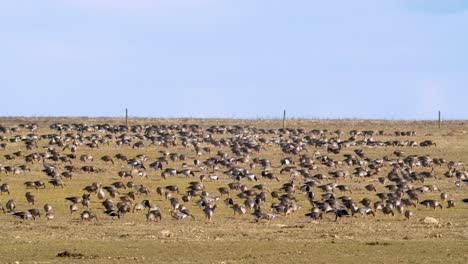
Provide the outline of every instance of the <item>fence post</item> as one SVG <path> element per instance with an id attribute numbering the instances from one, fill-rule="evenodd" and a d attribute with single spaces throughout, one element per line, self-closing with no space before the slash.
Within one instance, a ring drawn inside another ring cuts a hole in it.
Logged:
<path id="1" fill-rule="evenodd" d="M 438 111 L 438 124 L 440 130 L 441 128 L 441 111 Z"/>
<path id="2" fill-rule="evenodd" d="M 125 124 L 127 128 L 128 126 L 128 110 L 126 107 L 125 112 Z"/>
<path id="3" fill-rule="evenodd" d="M 283 120 L 282 124 L 283 130 L 285 128 L 285 124 L 286 114 L 286 110 L 284 110 L 283 116 Z"/>

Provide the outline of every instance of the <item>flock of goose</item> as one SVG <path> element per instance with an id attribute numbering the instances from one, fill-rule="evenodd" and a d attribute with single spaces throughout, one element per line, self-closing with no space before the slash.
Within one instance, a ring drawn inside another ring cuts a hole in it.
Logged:
<path id="1" fill-rule="evenodd" d="M 245 126 L 212 126 L 205 129 L 198 125 L 138 125 L 129 127 L 118 125 L 53 124 L 48 128 L 39 129 L 36 124 L 21 124 L 14 127 L 0 126 L 0 148 L 3 158 L 0 168 L 0 209 L 6 214 L 24 220 L 37 220 L 43 210 L 46 220 L 55 219 L 55 201 L 37 200 L 37 196 L 46 197 L 42 193 L 68 189 L 68 182 L 84 180 L 79 177 L 87 174 L 86 179 L 96 179 L 81 187 L 82 195 L 72 196 L 73 189 L 65 198 L 70 215 L 79 215 L 82 221 L 99 220 L 102 216 L 118 220 L 128 214 L 145 211 L 147 222 L 157 222 L 168 216 L 176 220 L 195 218 L 191 210 L 201 210 L 207 223 L 216 218 L 217 207 L 224 206 L 231 208 L 234 216 L 250 214 L 254 222 L 265 221 L 303 211 L 302 216 L 319 221 L 328 215 L 336 221 L 343 217 L 390 215 L 401 214 L 401 218 L 410 220 L 416 207 L 436 209 L 453 208 L 457 203 L 450 194 L 427 182 L 453 182 L 455 188 L 467 188 L 468 176 L 461 161 L 450 161 L 429 155 L 406 155 L 406 148 L 418 148 L 421 152 L 437 144 L 431 140 L 415 141 L 416 131 L 397 131 L 393 133 L 351 130 L 348 134 L 340 131 L 293 129 L 263 129 Z M 34 208 L 27 209 L 21 208 L 11 196 L 13 191 L 7 180 L 24 178 L 24 189 L 14 188 L 15 192 L 25 192 L 24 200 L 18 203 Z M 388 154 L 378 158 L 366 154 L 371 151 Z M 377 140 L 374 138 L 391 138 L 398 135 L 398 140 Z M 165 184 L 176 177 L 179 184 Z M 356 193 L 366 197 L 360 199 L 351 198 Z M 159 184 L 156 188 L 149 186 L 155 182 Z M 460 201 L 468 204 L 468 197 Z M 43 208 L 38 207 L 39 201 L 43 204 Z M 127 155 L 140 152 L 134 156 Z"/>

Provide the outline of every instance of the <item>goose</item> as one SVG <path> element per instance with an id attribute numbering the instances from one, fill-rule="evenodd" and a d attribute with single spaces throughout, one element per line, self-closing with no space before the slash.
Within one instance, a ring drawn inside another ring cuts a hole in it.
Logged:
<path id="1" fill-rule="evenodd" d="M 59 186 L 63 189 L 65 185 L 65 183 L 60 179 L 53 179 L 49 181 L 50 184 L 54 186 L 54 188 L 56 187 L 60 187 Z"/>
<path id="2" fill-rule="evenodd" d="M 217 207 L 216 203 L 215 205 L 211 206 L 210 205 L 206 205 L 204 209 L 203 210 L 204 213 L 206 218 L 207 222 L 211 222 L 214 212 Z"/>
<path id="3" fill-rule="evenodd" d="M 131 210 L 130 205 L 128 203 L 122 202 L 118 202 L 116 206 L 118 209 L 119 214 L 125 214 L 130 212 Z"/>
<path id="4" fill-rule="evenodd" d="M 210 178 L 210 181 L 218 181 L 219 180 L 219 176 L 212 174 L 211 173 L 208 177 L 209 180 Z"/>
<path id="5" fill-rule="evenodd" d="M 226 206 L 230 206 L 234 205 L 234 203 L 233 199 L 228 197 L 228 198 L 225 199 L 224 202 L 226 205 Z"/>
<path id="6" fill-rule="evenodd" d="M 26 192 L 25 195 L 26 201 L 27 199 L 28 204 L 30 204 L 34 205 L 35 201 L 35 196 L 30 192 Z"/>
<path id="7" fill-rule="evenodd" d="M 352 193 L 352 191 L 350 190 L 348 186 L 344 185 L 337 185 L 336 187 L 339 191 L 343 192 L 347 192 Z"/>
<path id="8" fill-rule="evenodd" d="M 371 191 L 376 192 L 376 188 L 375 187 L 373 184 L 368 184 L 370 185 L 366 185 L 365 188 L 367 191 Z"/>
<path id="9" fill-rule="evenodd" d="M 190 212 L 191 211 L 184 206 L 185 205 L 180 205 L 178 209 L 181 212 L 189 216 L 194 220 L 195 220 L 195 219 L 194 215 Z"/>
<path id="10" fill-rule="evenodd" d="M 453 200 L 447 200 L 447 208 L 450 208 L 455 207 L 455 201 Z"/>
<path id="11" fill-rule="evenodd" d="M 89 208 L 90 204 L 90 199 L 88 198 L 83 198 L 81 203 L 83 207 L 85 207 Z"/>
<path id="12" fill-rule="evenodd" d="M 136 187 L 139 194 L 143 194 L 147 195 L 150 194 L 150 189 L 146 187 L 143 186 L 143 185 L 139 185 L 141 186 Z"/>
<path id="13" fill-rule="evenodd" d="M 412 218 L 413 213 L 411 211 L 407 210 L 406 210 L 404 214 L 405 217 L 407 221 L 410 221 L 411 216 Z"/>
<path id="14" fill-rule="evenodd" d="M 260 208 L 261 207 L 257 207 L 254 212 L 255 213 L 251 213 L 256 217 L 256 222 L 258 222 L 263 219 L 268 221 L 266 222 L 270 223 L 274 218 L 278 217 L 278 215 L 272 212 L 263 213 Z"/>
<path id="15" fill-rule="evenodd" d="M 106 156 L 101 157 L 101 160 L 107 163 L 107 162 L 111 162 L 113 166 L 114 164 L 114 163 L 113 159 L 109 156 L 106 155 Z"/>
<path id="16" fill-rule="evenodd" d="M 78 209 L 79 209 L 77 204 L 75 203 L 74 203 L 69 206 L 70 214 L 74 214 L 72 213 L 78 211 Z"/>
<path id="17" fill-rule="evenodd" d="M 169 199 L 169 201 L 173 210 L 175 210 L 179 208 L 181 204 L 180 204 L 178 199 L 174 197 L 173 197 Z"/>
<path id="18" fill-rule="evenodd" d="M 28 220 L 33 219 L 35 220 L 34 216 L 28 211 L 12 211 L 8 213 L 14 216 L 23 220 Z"/>
<path id="19" fill-rule="evenodd" d="M 108 198 L 101 203 L 106 210 L 110 210 L 115 208 L 114 207 L 113 200 Z"/>
<path id="20" fill-rule="evenodd" d="M 264 170 L 264 171 L 261 172 L 261 176 L 270 180 L 276 179 L 279 183 L 280 179 L 272 173 L 270 172 L 268 172 Z"/>
<path id="21" fill-rule="evenodd" d="M 322 215 L 322 211 L 317 207 L 314 207 L 312 208 L 310 213 L 305 214 L 306 217 L 309 217 L 315 220 L 323 219 Z"/>
<path id="22" fill-rule="evenodd" d="M 10 201 L 9 199 L 5 205 L 6 210 L 9 212 L 14 211 L 16 208 L 16 202 L 12 199 L 10 199 Z"/>
<path id="23" fill-rule="evenodd" d="M 24 184 L 26 189 L 31 189 L 33 188 L 37 190 L 38 188 L 35 183 L 36 182 L 30 181 L 26 181 L 28 182 L 24 182 Z"/>
<path id="24" fill-rule="evenodd" d="M 360 208 L 353 204 L 351 207 L 351 215 L 354 216 L 355 214 L 366 215 L 371 215 L 375 217 L 375 213 L 373 209 L 369 207 L 366 207 Z"/>
<path id="25" fill-rule="evenodd" d="M 391 214 L 393 217 L 394 215 L 393 209 L 391 205 L 392 204 L 387 204 L 382 208 L 382 212 L 386 215 Z"/>
<path id="26" fill-rule="evenodd" d="M 36 189 L 40 188 L 45 189 L 46 187 L 45 183 L 39 180 L 38 181 L 34 181 L 34 183 L 36 187 Z"/>
<path id="27" fill-rule="evenodd" d="M 98 199 L 103 200 L 105 198 L 105 194 L 102 188 L 99 188 L 98 193 L 97 191 L 97 195 Z"/>
<path id="28" fill-rule="evenodd" d="M 133 179 L 133 176 L 131 171 L 120 171 L 119 170 L 118 175 L 120 178 L 125 178 L 129 177 Z"/>
<path id="29" fill-rule="evenodd" d="M 63 173 L 62 171 L 61 176 L 67 179 L 72 179 L 73 177 L 72 173 L 71 173 L 67 171 L 64 172 Z"/>
<path id="30" fill-rule="evenodd" d="M 136 203 L 133 208 L 132 211 L 132 213 L 136 211 L 140 211 L 145 209 L 146 208 L 150 208 L 151 206 L 149 200 L 144 200 L 139 203 Z"/>
<path id="31" fill-rule="evenodd" d="M 427 208 L 429 207 L 434 209 L 434 211 L 437 207 L 441 207 L 439 208 L 443 209 L 442 205 L 438 202 L 434 200 L 430 199 L 427 199 L 420 202 L 420 204 L 425 205 L 426 209 Z"/>
<path id="32" fill-rule="evenodd" d="M 332 210 L 331 213 L 333 213 L 335 216 L 335 223 L 339 218 L 341 219 L 342 217 L 346 217 L 350 216 L 349 212 L 345 209 L 334 209 L 336 210 Z M 326 212 L 329 213 L 331 212 Z"/>
<path id="33" fill-rule="evenodd" d="M 29 209 L 28 211 L 32 216 L 35 221 L 36 217 L 41 217 L 40 211 L 38 209 L 34 208 L 33 209 Z"/>
<path id="34" fill-rule="evenodd" d="M 106 210 L 104 213 L 109 216 L 111 216 L 111 217 L 113 220 L 116 216 L 119 220 L 120 218 L 120 212 L 116 210 L 110 209 L 112 210 Z"/>
<path id="35" fill-rule="evenodd" d="M 44 207 L 43 206 L 45 212 L 47 213 L 51 212 L 53 208 L 52 207 L 50 204 L 45 204 Z"/>
<path id="36" fill-rule="evenodd" d="M 236 213 L 240 215 L 242 215 L 246 214 L 247 211 L 246 208 L 242 207 L 242 205 L 238 204 L 233 204 L 231 208 L 233 209 L 234 215 L 236 215 Z"/>
<path id="37" fill-rule="evenodd" d="M 188 215 L 178 210 L 171 210 L 171 217 L 176 220 L 181 220 L 187 217 Z"/>
<path id="38" fill-rule="evenodd" d="M 55 218 L 55 214 L 52 212 L 47 212 L 45 217 L 46 217 L 47 220 L 50 221 L 48 220 L 53 220 Z"/>
<path id="39" fill-rule="evenodd" d="M 247 173 L 249 174 L 245 174 L 245 178 L 246 178 L 250 181 L 258 181 L 258 179 L 256 175 L 251 173 Z"/>
<path id="40" fill-rule="evenodd" d="M 3 183 L 5 184 L 0 185 L 0 194 L 2 194 L 6 192 L 9 196 L 10 194 L 9 185 L 7 183 Z"/>
<path id="41" fill-rule="evenodd" d="M 96 190 L 98 190 L 100 186 L 101 188 L 101 183 L 93 182 L 92 184 L 83 188 L 83 190 L 89 193 L 94 193 L 98 191 Z"/>
<path id="42" fill-rule="evenodd" d="M 218 192 L 219 192 L 221 196 L 226 195 L 229 197 L 230 193 L 229 194 L 229 189 L 225 187 L 220 187 L 219 189 L 218 187 Z"/>
<path id="43" fill-rule="evenodd" d="M 66 197 L 65 200 L 67 200 L 73 203 L 73 204 L 77 204 L 82 202 L 82 197 L 74 196 L 72 197 Z"/>
<path id="44" fill-rule="evenodd" d="M 147 222 L 160 222 L 162 220 L 162 216 L 160 211 L 158 210 L 151 210 L 146 214 L 146 218 Z"/>
<path id="45" fill-rule="evenodd" d="M 86 210 L 84 211 L 80 214 L 80 216 L 82 221 L 90 221 L 92 219 L 96 219 L 94 220 L 98 221 L 97 215 L 90 211 Z"/>
<path id="46" fill-rule="evenodd" d="M 163 170 L 163 168 L 162 161 L 158 160 L 154 162 L 149 164 L 149 167 L 153 169 L 154 170 Z M 166 163 L 167 165 L 167 160 Z"/>
<path id="47" fill-rule="evenodd" d="M 440 196 L 443 201 L 447 200 L 448 196 L 446 193 L 442 192 L 440 195 Z"/>

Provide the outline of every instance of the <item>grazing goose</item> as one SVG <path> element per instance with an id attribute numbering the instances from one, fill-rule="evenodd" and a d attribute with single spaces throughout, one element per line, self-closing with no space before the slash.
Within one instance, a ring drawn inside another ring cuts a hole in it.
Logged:
<path id="1" fill-rule="evenodd" d="M 37 190 L 38 188 L 35 183 L 36 182 L 30 181 L 26 181 L 28 182 L 24 182 L 24 184 L 26 189 L 31 189 L 33 188 Z"/>
<path id="2" fill-rule="evenodd" d="M 146 208 L 150 208 L 151 206 L 149 200 L 144 200 L 139 203 L 136 203 L 133 208 L 132 211 L 133 214 L 136 211 L 140 211 L 145 209 Z"/>
<path id="3" fill-rule="evenodd" d="M 442 192 L 440 195 L 440 196 L 443 201 L 447 200 L 448 196 L 446 193 Z"/>
<path id="4" fill-rule="evenodd" d="M 151 210 L 146 214 L 146 218 L 147 222 L 160 222 L 162 220 L 162 216 L 160 211 L 158 210 Z"/>
<path id="5" fill-rule="evenodd" d="M 243 206 L 239 204 L 235 204 L 231 207 L 233 210 L 235 216 L 236 214 L 236 213 L 240 215 L 242 215 L 246 214 L 247 211 L 246 208 L 242 207 Z"/>
<path id="6" fill-rule="evenodd" d="M 130 212 L 131 210 L 130 205 L 128 203 L 122 202 L 118 202 L 116 206 L 117 206 L 119 214 L 123 214 L 122 215 Z"/>
<path id="7" fill-rule="evenodd" d="M 46 217 L 47 220 L 53 220 L 55 218 L 55 214 L 52 212 L 47 212 L 45 217 Z"/>
<path id="8" fill-rule="evenodd" d="M 180 220 L 186 218 L 188 215 L 178 210 L 171 210 L 171 217 L 176 220 Z"/>
<path id="9" fill-rule="evenodd" d="M 36 217 L 41 217 L 40 211 L 38 209 L 34 208 L 33 209 L 29 209 L 28 211 L 32 216 L 35 221 Z"/>
<path id="10" fill-rule="evenodd" d="M 442 209 L 443 209 L 442 205 L 438 202 L 434 200 L 430 199 L 427 199 L 420 202 L 420 204 L 425 205 L 426 209 L 427 208 L 429 207 L 434 209 L 434 210 L 438 207 Z"/>
<path id="11" fill-rule="evenodd" d="M 97 216 L 93 212 L 85 210 L 86 211 L 83 211 L 80 215 L 82 221 L 86 220 L 89 221 L 92 219 L 95 219 L 97 222 L 98 220 Z"/>
<path id="12" fill-rule="evenodd" d="M 370 185 L 366 185 L 365 188 L 367 191 L 372 191 L 376 192 L 376 189 L 374 185 L 372 184 L 368 184 Z"/>
<path id="13" fill-rule="evenodd" d="M 228 188 L 224 187 L 220 187 L 219 189 L 218 187 L 218 192 L 219 192 L 221 196 L 225 195 L 229 197 L 230 193 Z"/>
<path id="14" fill-rule="evenodd" d="M 74 203 L 69 206 L 70 214 L 74 214 L 72 213 L 78 211 L 78 209 L 79 209 L 77 204 L 75 203 Z"/>
<path id="15" fill-rule="evenodd" d="M 189 209 L 187 209 L 184 205 L 180 205 L 178 209 L 181 212 L 187 215 L 188 216 L 189 216 L 194 220 L 195 220 L 195 216 L 191 213 Z"/>
<path id="16" fill-rule="evenodd" d="M 60 179 L 53 179 L 49 181 L 50 184 L 54 186 L 54 188 L 56 187 L 60 187 L 59 186 L 63 189 L 65 185 L 65 183 Z"/>
<path id="17" fill-rule="evenodd" d="M 343 218 L 341 217 L 346 217 L 350 216 L 349 212 L 345 209 L 336 209 L 331 211 L 331 214 L 332 212 L 335 216 L 335 222 L 339 219 Z M 326 213 L 330 213 L 330 210 L 329 212 Z"/>
<path id="18" fill-rule="evenodd" d="M 312 208 L 310 213 L 305 214 L 306 217 L 309 217 L 315 220 L 323 219 L 322 215 L 322 211 L 317 207 L 314 207 Z"/>
<path id="19" fill-rule="evenodd" d="M 83 207 L 85 207 L 89 208 L 90 204 L 90 199 L 88 198 L 83 198 L 81 203 Z"/>
<path id="20" fill-rule="evenodd" d="M 77 204 L 82 202 L 82 197 L 74 196 L 72 197 L 66 197 L 65 200 L 67 200 L 73 203 L 73 204 Z"/>
<path id="21" fill-rule="evenodd" d="M 115 208 L 114 205 L 113 200 L 108 198 L 108 199 L 105 200 L 101 203 L 106 210 L 111 210 Z"/>
<path id="22" fill-rule="evenodd" d="M 270 212 L 264 213 L 259 205 L 257 203 L 254 208 L 254 212 L 251 214 L 256 218 L 256 222 L 258 222 L 263 219 L 263 220 L 267 220 L 268 223 L 270 223 L 272 219 L 276 218 L 278 216 L 276 213 Z"/>
<path id="23" fill-rule="evenodd" d="M 455 201 L 453 200 L 447 200 L 447 208 L 450 208 L 455 207 Z"/>
<path id="24" fill-rule="evenodd" d="M 106 210 L 104 213 L 107 215 L 112 217 L 112 221 L 114 218 L 114 217 L 118 217 L 116 218 L 120 219 L 120 212 L 116 210 L 110 209 L 112 210 Z"/>
<path id="25" fill-rule="evenodd" d="M 2 194 L 6 192 L 6 194 L 7 192 L 9 196 L 10 194 L 9 185 L 7 183 L 3 183 L 5 184 L 0 185 L 0 194 Z"/>
<path id="26" fill-rule="evenodd" d="M 30 204 L 34 205 L 35 201 L 35 196 L 30 192 L 26 192 L 25 195 L 26 201 L 27 199 L 28 204 Z"/>
<path id="27" fill-rule="evenodd" d="M 114 163 L 113 159 L 109 156 L 104 156 L 100 158 L 102 159 L 101 160 L 107 163 L 107 162 L 111 162 L 113 166 L 114 164 Z"/>
<path id="28" fill-rule="evenodd" d="M 116 188 L 119 189 L 126 189 L 126 185 L 122 182 L 120 181 L 118 181 L 111 184 L 111 185 Z"/>
<path id="29" fill-rule="evenodd" d="M 12 211 L 8 213 L 14 216 L 23 220 L 28 220 L 33 219 L 35 220 L 34 216 L 28 211 Z"/>
<path id="30" fill-rule="evenodd" d="M 14 200 L 10 199 L 10 201 L 9 199 L 5 205 L 6 210 L 9 212 L 14 211 L 16 208 L 16 202 Z"/>
<path id="31" fill-rule="evenodd" d="M 53 208 L 52 207 L 50 204 L 45 204 L 43 208 L 44 208 L 44 210 L 46 213 L 51 212 Z"/>
<path id="32" fill-rule="evenodd" d="M 205 208 L 203 210 L 204 213 L 206 218 L 207 222 L 211 222 L 214 212 L 217 207 L 216 203 L 215 205 L 211 206 L 209 205 L 205 206 Z"/>
<path id="33" fill-rule="evenodd" d="M 406 210 L 404 214 L 405 217 L 407 221 L 410 221 L 411 216 L 412 218 L 413 213 L 411 211 L 407 210 Z"/>
<path id="34" fill-rule="evenodd" d="M 393 207 L 392 208 L 391 204 L 387 204 L 382 208 L 382 212 L 386 215 L 391 214 L 393 216 L 394 216 Z"/>

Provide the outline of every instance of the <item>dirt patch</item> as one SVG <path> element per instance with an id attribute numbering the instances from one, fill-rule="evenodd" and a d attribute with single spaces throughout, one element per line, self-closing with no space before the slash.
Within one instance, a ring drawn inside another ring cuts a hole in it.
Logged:
<path id="1" fill-rule="evenodd" d="M 376 241 L 374 242 L 370 242 L 366 243 L 366 245 L 375 246 L 389 246 L 390 244 L 391 243 L 383 242 Z"/>
<path id="2" fill-rule="evenodd" d="M 98 257 L 96 256 L 87 256 L 83 254 L 79 253 L 72 253 L 68 251 L 64 251 L 57 254 L 56 257 L 67 258 L 85 259 L 94 259 Z"/>

